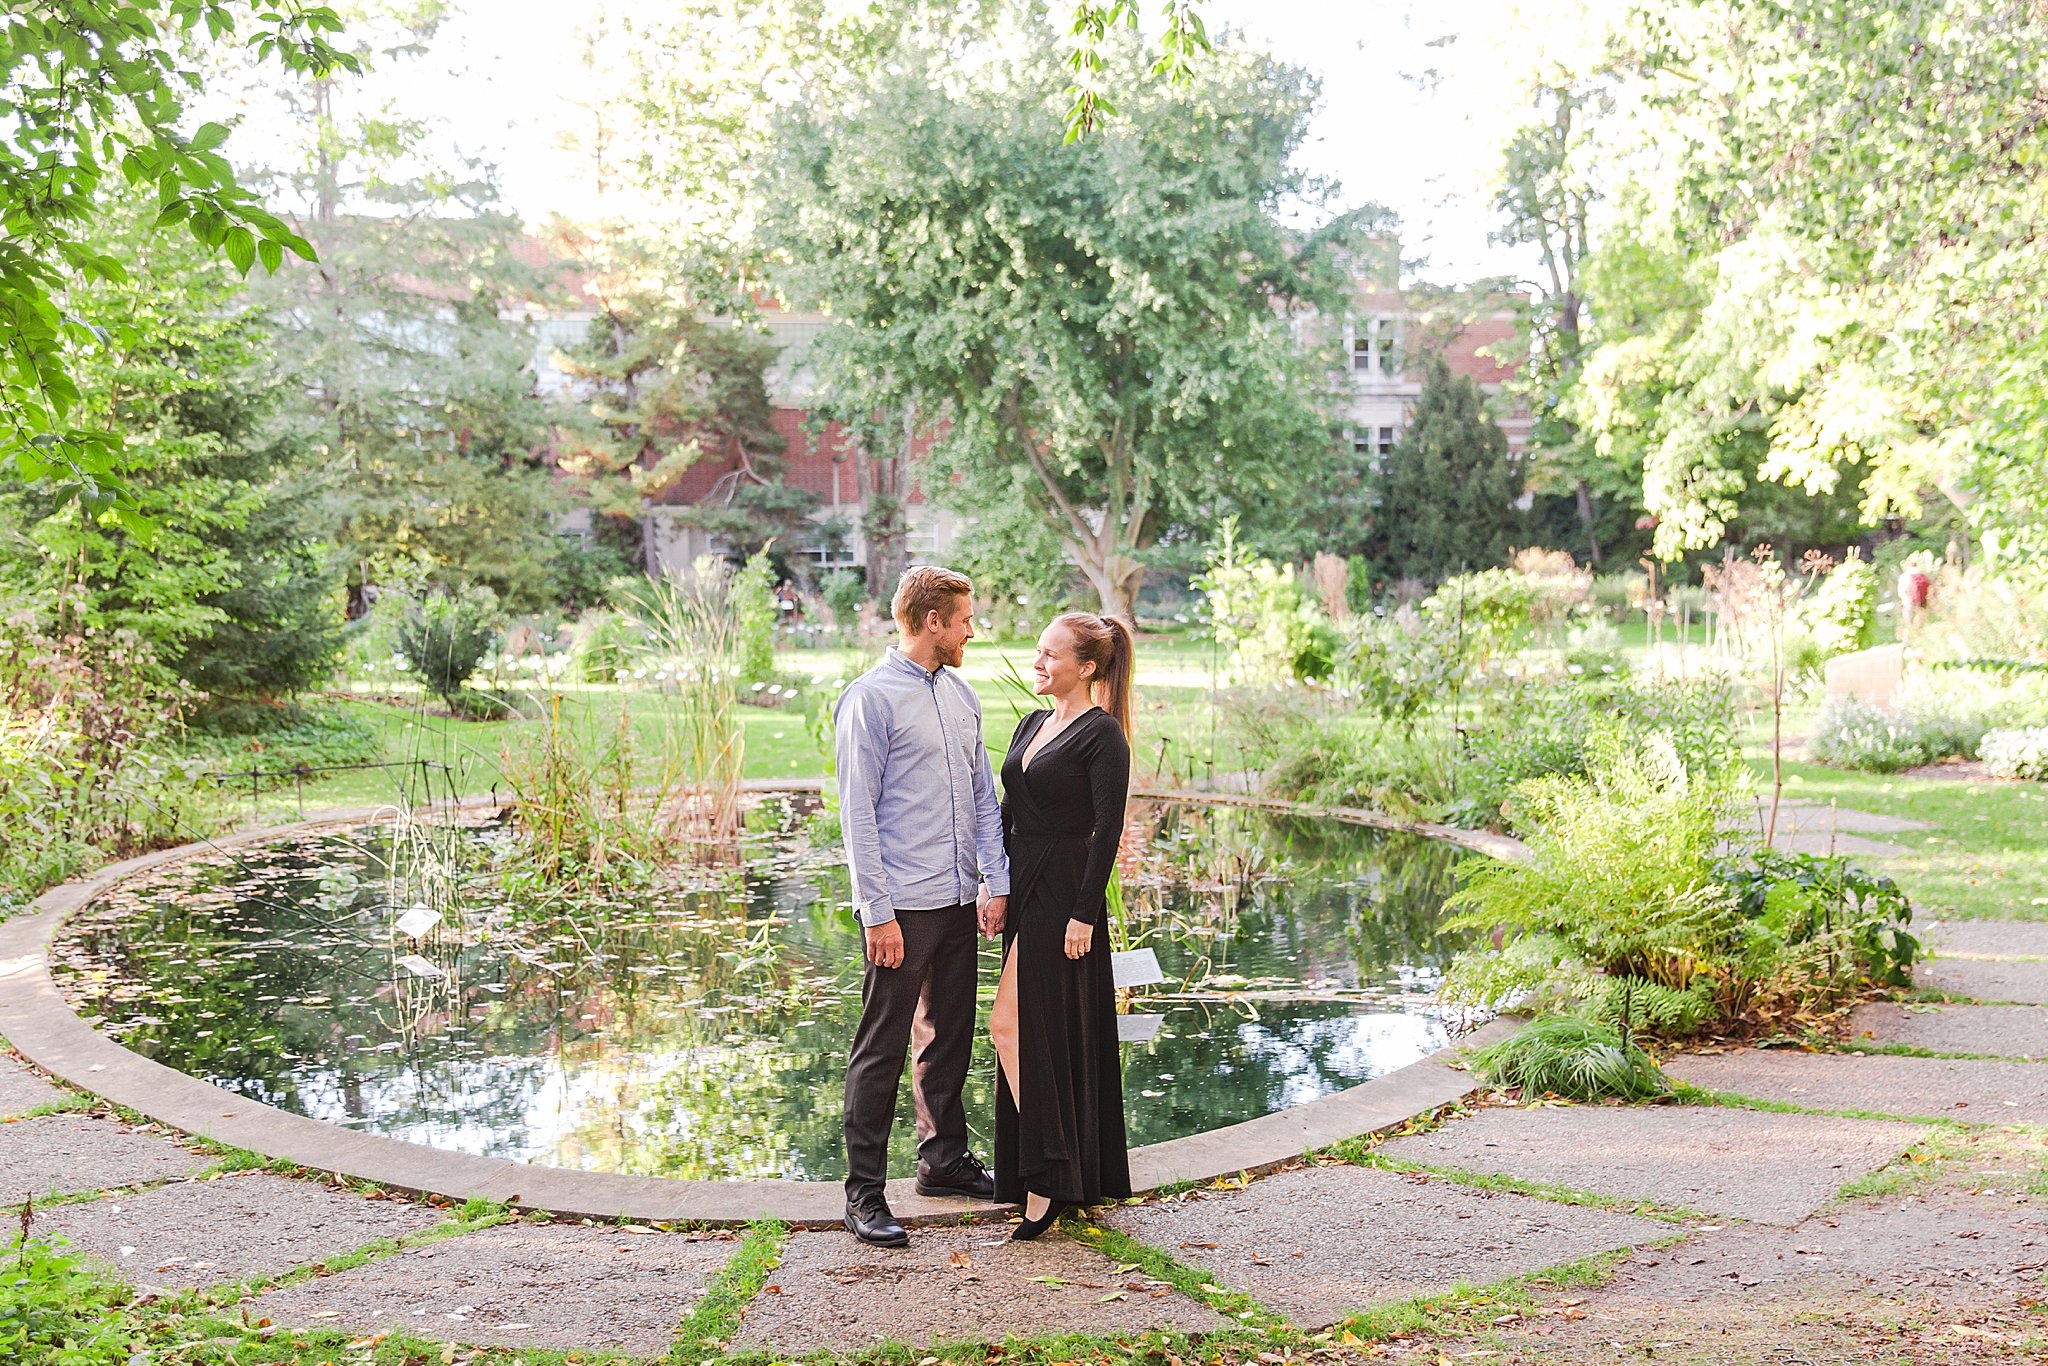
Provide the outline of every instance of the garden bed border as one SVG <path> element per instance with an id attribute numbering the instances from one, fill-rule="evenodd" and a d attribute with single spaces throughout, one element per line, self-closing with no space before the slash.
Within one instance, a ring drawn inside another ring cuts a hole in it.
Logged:
<path id="1" fill-rule="evenodd" d="M 49 969 L 48 948 L 67 916 L 132 876 L 188 857 L 261 843 L 320 827 L 359 824 L 396 814 L 387 806 L 327 810 L 285 825 L 257 828 L 124 860 L 43 893 L 28 909 L 0 924 L 0 1038 L 48 1074 L 185 1134 L 406 1194 L 496 1201 L 573 1217 L 732 1226 L 767 1217 L 800 1226 L 838 1225 L 845 1200 L 839 1183 L 780 1180 L 692 1180 L 572 1170 L 459 1153 L 350 1129 L 270 1107 L 131 1052 L 81 1019 L 61 996 Z M 1448 1049 L 1371 1081 L 1280 1112 L 1132 1151 L 1132 1181 L 1139 1192 L 1271 1169 L 1328 1144 L 1389 1129 L 1473 1094 L 1478 1084 L 1444 1057 Z M 1513 839 L 1351 808 L 1323 809 L 1296 803 L 1208 792 L 1137 788 L 1137 798 L 1257 809 L 1331 819 L 1442 840 L 1497 857 L 1520 858 L 1526 851 Z M 891 1182 L 888 1198 L 904 1223 L 955 1221 L 1008 1207 L 916 1196 L 908 1179 Z M 817 792 L 821 779 L 745 783 L 755 793 Z M 1495 1021 L 1461 1042 L 1481 1046 L 1510 1031 L 1510 1021 Z M 437 804 L 443 811 L 497 805 L 495 796 Z"/>

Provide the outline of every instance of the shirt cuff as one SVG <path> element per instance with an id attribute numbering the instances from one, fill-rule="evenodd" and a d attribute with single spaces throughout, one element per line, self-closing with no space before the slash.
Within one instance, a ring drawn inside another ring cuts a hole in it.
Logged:
<path id="1" fill-rule="evenodd" d="M 878 899 L 856 905 L 856 914 L 860 924 L 866 928 L 892 922 L 897 918 L 894 908 L 884 901 Z"/>
<path id="2" fill-rule="evenodd" d="M 1010 877 L 1007 869 L 997 874 L 984 874 L 983 881 L 990 896 L 1008 896 L 1011 890 Z"/>

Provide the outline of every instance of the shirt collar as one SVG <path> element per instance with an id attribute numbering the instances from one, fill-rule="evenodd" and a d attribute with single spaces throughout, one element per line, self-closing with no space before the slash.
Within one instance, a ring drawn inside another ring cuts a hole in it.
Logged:
<path id="1" fill-rule="evenodd" d="M 885 660 L 911 676 L 924 680 L 935 679 L 946 666 L 941 665 L 938 670 L 929 671 L 909 658 L 898 646 L 893 644 L 887 647 Z"/>

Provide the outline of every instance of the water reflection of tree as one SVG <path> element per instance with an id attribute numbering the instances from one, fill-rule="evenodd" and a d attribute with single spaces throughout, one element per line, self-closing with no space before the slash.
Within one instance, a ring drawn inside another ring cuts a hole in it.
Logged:
<path id="1" fill-rule="evenodd" d="M 841 1105 L 845 1045 L 857 1018 L 861 954 L 844 872 L 790 845 L 673 896 L 540 908 L 473 886 L 463 924 L 419 947 L 449 975 L 424 985 L 394 975 L 390 893 L 374 842 L 324 840 L 183 867 L 89 911 L 66 936 L 73 990 L 98 989 L 100 1009 L 138 1050 L 271 1105 L 466 1150 L 575 1166 L 676 1175 L 837 1177 L 842 1170 Z M 1211 885 L 1162 876 L 1145 911 L 1189 932 L 1160 940 L 1162 959 L 1210 955 L 1218 969 L 1261 980 L 1385 984 L 1392 963 L 1432 969 L 1445 957 L 1434 927 L 1452 856 L 1439 846 L 1349 827 L 1235 811 L 1227 845 L 1258 844 L 1261 869 L 1226 908 Z M 1125 1050 L 1133 1143 L 1152 1142 L 1263 1114 L 1295 1092 L 1339 1089 L 1379 1064 L 1353 1049 L 1355 1004 L 1302 1000 L 1260 1003 L 1255 1024 L 1224 1006 L 1174 1007 L 1164 1038 Z M 994 1064 L 980 1033 L 966 1103 L 985 1149 Z M 895 1164 L 905 1171 L 915 1143 L 906 1088 L 899 1101 Z M 992 948 L 984 966 L 984 1010 L 997 966 Z M 1157 815 L 1160 830 L 1195 817 L 1170 811 Z"/>

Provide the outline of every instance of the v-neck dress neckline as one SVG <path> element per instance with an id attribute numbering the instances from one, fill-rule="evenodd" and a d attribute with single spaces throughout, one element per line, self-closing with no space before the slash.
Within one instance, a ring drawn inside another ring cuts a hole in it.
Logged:
<path id="1" fill-rule="evenodd" d="M 1044 748 L 1033 754 L 1030 748 L 1046 723 L 1042 718 L 1026 741 L 1023 754 L 1019 757 L 1019 772 L 1028 776 L 1031 770 L 1031 764 L 1070 733 L 1093 712 L 1102 710 L 1099 705 L 1092 704 L 1089 708 L 1073 718 L 1060 732 L 1047 739 Z M 1055 714 L 1050 708 L 1039 714 L 1048 720 Z"/>

